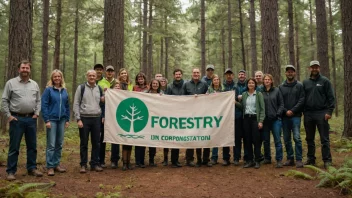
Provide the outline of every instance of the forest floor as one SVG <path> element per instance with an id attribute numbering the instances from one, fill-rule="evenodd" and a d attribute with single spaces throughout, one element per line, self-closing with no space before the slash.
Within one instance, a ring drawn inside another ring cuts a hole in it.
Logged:
<path id="1" fill-rule="evenodd" d="M 260 169 L 249 168 L 249 169 L 242 168 L 242 160 L 240 166 L 231 165 L 226 167 L 221 165 L 222 160 L 219 160 L 220 163 L 210 168 L 204 166 L 200 168 L 190 167 L 172 168 L 170 165 L 166 167 L 162 166 L 162 149 L 158 149 L 156 159 L 158 163 L 158 167 L 135 168 L 134 170 L 124 171 L 120 170 L 123 163 L 119 162 L 119 169 L 111 169 L 109 160 L 110 154 L 110 147 L 107 148 L 106 159 L 108 167 L 101 173 L 90 171 L 85 174 L 79 174 L 79 145 L 78 132 L 74 122 L 65 135 L 65 143 L 63 151 L 62 165 L 67 168 L 67 173 L 58 173 L 54 176 L 50 177 L 45 174 L 40 178 L 26 175 L 25 163 L 26 159 L 25 150 L 25 143 L 21 143 L 21 151 L 19 160 L 18 171 L 16 175 L 17 183 L 43 183 L 55 182 L 56 185 L 44 192 L 51 197 L 172 197 L 292 197 L 343 197 L 339 189 L 329 188 L 316 188 L 315 186 L 319 183 L 319 179 L 308 180 L 298 179 L 286 176 L 287 171 L 292 170 L 297 170 L 314 175 L 315 173 L 308 168 L 298 169 L 294 167 L 286 167 L 279 169 L 275 168 L 275 162 L 270 165 L 262 165 Z M 338 167 L 347 159 L 352 157 L 351 152 L 344 152 L 333 142 L 341 138 L 341 123 L 338 121 L 332 123 L 332 128 L 338 132 L 331 134 L 331 143 L 334 166 Z M 46 172 L 45 167 L 45 133 L 39 133 L 38 140 L 38 167 L 41 171 Z M 0 162 L 6 165 L 6 161 L 8 146 L 8 136 L 0 136 Z M 0 166 L 0 187 L 8 186 L 11 183 L 6 181 L 6 166 Z M 323 163 L 321 160 L 319 135 L 317 135 L 317 166 L 323 169 Z M 302 129 L 302 140 L 304 147 L 303 151 L 304 157 L 307 151 L 305 142 L 304 131 Z M 184 163 L 185 150 L 181 150 L 180 161 Z M 272 146 L 272 156 L 274 157 L 274 149 Z M 221 155 L 221 148 L 218 153 Z M 148 152 L 145 159 L 148 159 Z"/>

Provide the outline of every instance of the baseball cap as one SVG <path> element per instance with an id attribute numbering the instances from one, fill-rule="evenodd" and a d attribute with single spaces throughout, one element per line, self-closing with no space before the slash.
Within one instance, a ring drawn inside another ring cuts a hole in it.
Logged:
<path id="1" fill-rule="evenodd" d="M 215 67 L 213 67 L 215 66 L 210 64 L 206 66 L 206 70 L 211 69 L 213 69 L 213 71 Z"/>
<path id="2" fill-rule="evenodd" d="M 296 71 L 295 67 L 292 65 L 286 65 L 285 70 L 288 71 L 286 70 L 291 69 L 295 71 Z"/>
<path id="3" fill-rule="evenodd" d="M 114 72 L 114 67 L 110 65 L 106 67 L 106 71 L 111 70 L 113 70 Z"/>
<path id="4" fill-rule="evenodd" d="M 231 68 L 227 68 L 224 73 L 224 74 L 228 73 L 232 73 L 233 75 L 233 72 Z"/>
<path id="5" fill-rule="evenodd" d="M 103 65 L 98 63 L 99 64 L 95 64 L 94 67 L 94 71 L 96 68 L 100 68 L 104 69 L 104 66 Z"/>
<path id="6" fill-rule="evenodd" d="M 246 73 L 246 71 L 245 70 L 241 70 L 237 73 Z"/>
<path id="7" fill-rule="evenodd" d="M 314 65 L 320 66 L 320 65 L 319 61 L 314 60 L 310 62 L 310 67 Z"/>

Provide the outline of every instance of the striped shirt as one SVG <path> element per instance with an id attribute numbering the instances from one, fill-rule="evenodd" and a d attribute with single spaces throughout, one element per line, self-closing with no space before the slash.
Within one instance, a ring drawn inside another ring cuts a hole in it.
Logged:
<path id="1" fill-rule="evenodd" d="M 38 84 L 34 81 L 30 79 L 25 83 L 19 76 L 8 80 L 4 88 L 4 91 L 2 97 L 1 111 L 9 118 L 11 116 L 11 112 L 22 114 L 34 113 L 38 116 L 41 109 L 41 103 L 40 90 Z"/>

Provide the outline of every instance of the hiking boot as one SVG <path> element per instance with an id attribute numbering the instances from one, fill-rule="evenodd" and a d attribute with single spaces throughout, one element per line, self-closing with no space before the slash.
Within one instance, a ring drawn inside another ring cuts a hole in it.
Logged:
<path id="1" fill-rule="evenodd" d="M 47 172 L 47 175 L 50 176 L 54 176 L 55 174 L 54 169 L 53 168 L 49 168 Z"/>
<path id="2" fill-rule="evenodd" d="M 16 180 L 15 175 L 12 173 L 8 173 L 6 180 L 11 181 L 12 181 Z"/>
<path id="3" fill-rule="evenodd" d="M 127 170 L 127 163 L 123 163 L 123 165 L 122 170 L 125 171 Z"/>
<path id="4" fill-rule="evenodd" d="M 230 165 L 230 161 L 228 160 L 224 160 L 222 164 L 222 166 L 229 166 Z"/>
<path id="5" fill-rule="evenodd" d="M 217 160 L 211 159 L 211 162 L 209 162 L 213 165 L 214 165 L 218 164 Z"/>
<path id="6" fill-rule="evenodd" d="M 302 161 L 300 160 L 298 161 L 296 161 L 296 168 L 303 168 L 304 166 Z"/>
<path id="7" fill-rule="evenodd" d="M 255 169 L 259 169 L 260 167 L 260 162 L 255 162 L 255 166 L 254 167 Z M 282 166 L 282 163 L 281 164 Z"/>
<path id="8" fill-rule="evenodd" d="M 178 162 L 174 163 L 172 163 L 172 167 L 175 168 L 182 167 L 182 165 Z"/>
<path id="9" fill-rule="evenodd" d="M 91 171 L 102 172 L 103 170 L 104 169 L 100 166 L 96 165 L 97 166 L 91 167 Z"/>
<path id="10" fill-rule="evenodd" d="M 244 168 L 249 168 L 254 166 L 255 165 L 253 161 L 248 161 L 247 163 L 246 161 L 243 167 Z"/>
<path id="11" fill-rule="evenodd" d="M 308 160 L 303 164 L 306 165 L 310 165 L 315 166 L 315 161 L 313 160 Z"/>
<path id="12" fill-rule="evenodd" d="M 271 164 L 272 163 L 271 160 L 267 159 L 264 159 L 262 162 L 262 164 Z"/>
<path id="13" fill-rule="evenodd" d="M 276 168 L 283 168 L 283 164 L 281 160 L 279 161 L 277 161 L 276 166 Z"/>
<path id="14" fill-rule="evenodd" d="M 162 164 L 164 166 L 168 166 L 168 161 L 163 161 Z"/>
<path id="15" fill-rule="evenodd" d="M 118 167 L 118 163 L 116 162 L 111 162 L 111 168 L 113 169 L 117 169 Z"/>
<path id="16" fill-rule="evenodd" d="M 294 166 L 295 164 L 293 159 L 290 159 L 286 161 L 283 165 L 284 166 Z"/>
<path id="17" fill-rule="evenodd" d="M 185 164 L 190 167 L 195 167 L 195 165 L 193 161 L 189 161 Z"/>
<path id="18" fill-rule="evenodd" d="M 133 170 L 133 166 L 129 163 L 127 163 L 127 169 L 129 170 Z M 145 167 L 145 166 L 144 165 L 144 167 Z"/>
<path id="19" fill-rule="evenodd" d="M 324 168 L 327 169 L 328 169 L 328 167 L 332 166 L 332 163 L 330 162 L 324 162 Z"/>
<path id="20" fill-rule="evenodd" d="M 62 167 L 60 165 L 56 167 L 55 166 L 54 171 L 60 172 L 58 173 L 62 173 L 66 172 L 66 169 Z"/>
<path id="21" fill-rule="evenodd" d="M 39 177 L 42 177 L 43 175 L 44 174 L 36 169 L 34 169 L 29 171 L 28 170 L 28 175 Z"/>
<path id="22" fill-rule="evenodd" d="M 156 167 L 157 165 L 158 164 L 154 163 L 154 159 L 150 159 L 149 162 L 149 166 Z"/>
<path id="23" fill-rule="evenodd" d="M 103 168 L 107 168 L 106 164 L 104 163 L 103 163 L 99 165 L 101 166 L 99 167 Z"/>
<path id="24" fill-rule="evenodd" d="M 234 166 L 239 166 L 239 160 L 234 160 Z"/>
<path id="25" fill-rule="evenodd" d="M 206 165 L 208 166 L 206 167 L 212 167 L 213 165 L 213 163 L 212 162 L 208 162 Z"/>
<path id="26" fill-rule="evenodd" d="M 139 164 L 140 169 L 141 168 L 145 168 L 146 167 L 145 164 Z"/>
<path id="27" fill-rule="evenodd" d="M 83 166 L 81 166 L 80 171 L 81 174 L 83 174 L 87 172 L 87 169 L 86 171 L 87 167 Z"/>
<path id="28" fill-rule="evenodd" d="M 202 163 L 199 161 L 198 161 L 195 166 L 197 167 L 201 167 Z"/>

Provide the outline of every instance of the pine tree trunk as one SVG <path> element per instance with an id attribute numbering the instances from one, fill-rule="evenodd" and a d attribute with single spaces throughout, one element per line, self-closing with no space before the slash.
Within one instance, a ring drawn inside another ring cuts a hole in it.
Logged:
<path id="1" fill-rule="evenodd" d="M 333 17 L 332 13 L 331 0 L 328 0 L 329 6 L 329 16 L 330 30 L 331 48 L 331 59 L 333 74 L 332 78 L 334 90 L 336 106 L 335 107 L 335 116 L 338 117 L 338 105 L 337 90 L 336 73 L 336 69 L 335 52 L 335 33 L 333 25 Z"/>
<path id="2" fill-rule="evenodd" d="M 168 55 L 169 49 L 169 37 L 165 37 L 165 77 L 168 78 L 169 64 L 169 59 Z M 167 23 L 168 23 L 167 19 L 167 15 L 164 16 L 165 32 L 169 31 L 168 30 L 168 28 Z"/>
<path id="3" fill-rule="evenodd" d="M 315 0 L 316 4 L 316 10 L 317 40 L 317 56 L 318 60 L 320 63 L 320 73 L 328 78 L 330 78 L 329 62 L 328 51 L 328 38 L 327 25 L 325 0 Z"/>
<path id="4" fill-rule="evenodd" d="M 352 73 L 352 25 L 351 27 L 352 21 L 352 1 L 348 0 L 340 0 L 341 6 L 342 25 L 343 43 L 344 65 L 344 131 L 343 133 L 344 137 L 352 138 L 352 121 L 351 123 L 352 117 L 352 77 L 351 79 Z"/>
<path id="5" fill-rule="evenodd" d="M 225 29 L 223 24 L 221 31 L 221 39 L 222 55 L 222 61 L 223 71 L 227 70 L 226 69 L 226 61 L 225 46 Z"/>
<path id="6" fill-rule="evenodd" d="M 289 64 L 294 65 L 295 61 L 295 57 L 294 42 L 294 29 L 293 12 L 293 5 L 292 0 L 288 0 L 288 10 L 289 28 L 288 38 L 289 52 Z"/>
<path id="7" fill-rule="evenodd" d="M 143 35 L 142 58 L 142 72 L 146 74 L 148 77 L 148 70 L 147 53 L 147 32 L 148 8 L 148 0 L 143 0 Z"/>
<path id="8" fill-rule="evenodd" d="M 159 73 L 163 74 L 164 56 L 164 39 L 165 38 L 161 37 L 160 44 L 161 45 L 160 48 L 160 64 Z"/>
<path id="9" fill-rule="evenodd" d="M 278 11 L 278 0 L 260 0 L 261 17 L 262 37 L 262 62 L 264 73 L 268 73 L 273 75 L 275 85 L 279 84 L 281 79 L 280 74 L 281 74 L 280 69 L 280 49 L 279 34 Z"/>
<path id="10" fill-rule="evenodd" d="M 311 60 L 315 60 L 316 54 L 314 45 L 314 41 L 313 26 L 313 16 L 312 5 L 311 0 L 309 0 L 309 4 L 310 20 L 310 39 L 311 55 Z"/>
<path id="11" fill-rule="evenodd" d="M 245 50 L 244 43 L 244 39 L 243 32 L 244 32 L 243 28 L 242 11 L 242 5 L 241 0 L 238 0 L 239 11 L 240 27 L 240 35 L 241 45 L 242 59 L 243 69 L 246 70 L 247 70 L 246 63 Z"/>
<path id="12" fill-rule="evenodd" d="M 228 0 L 228 68 L 231 68 L 231 70 L 233 66 L 232 61 L 233 56 L 232 49 L 232 24 L 231 17 L 232 19 L 231 15 L 232 11 L 231 13 L 231 0 Z"/>
<path id="13" fill-rule="evenodd" d="M 74 41 L 74 63 L 73 67 L 72 84 L 72 93 L 71 102 L 72 100 L 71 106 L 71 110 L 72 114 L 71 119 L 73 120 L 74 118 L 72 109 L 73 105 L 73 97 L 77 88 L 77 78 L 78 60 L 78 31 L 79 13 L 79 6 L 80 0 L 76 0 L 75 20 Z"/>
<path id="14" fill-rule="evenodd" d="M 255 12 L 255 0 L 250 0 L 250 29 L 251 47 L 251 56 L 252 72 L 252 76 L 254 76 L 256 71 L 258 70 L 257 59 L 257 52 L 256 35 L 256 29 Z"/>
<path id="15" fill-rule="evenodd" d="M 55 41 L 54 59 L 54 63 L 53 68 L 55 69 L 59 69 L 60 67 L 60 45 L 61 27 L 61 21 L 62 9 L 62 5 L 61 0 L 57 0 L 57 4 L 56 17 L 57 17 L 56 24 Z"/>
<path id="16" fill-rule="evenodd" d="M 124 67 L 124 0 L 105 0 L 104 7 L 104 35 L 103 52 L 104 50 L 103 57 L 103 63 L 105 66 L 112 65 L 115 69 L 115 71 L 119 71 L 120 68 Z"/>
<path id="17" fill-rule="evenodd" d="M 66 66 L 66 44 L 64 41 L 63 46 L 63 55 L 62 66 L 62 70 L 63 74 L 65 74 Z"/>
<path id="18" fill-rule="evenodd" d="M 297 11 L 295 9 L 295 34 L 296 40 L 295 38 L 296 46 L 296 77 L 299 82 L 300 80 L 300 54 L 299 37 L 299 27 L 297 17 Z"/>
<path id="19" fill-rule="evenodd" d="M 206 32 L 205 27 L 205 0 L 200 0 L 201 2 L 201 75 L 203 75 L 205 74 L 206 60 L 206 40 L 205 36 Z"/>
<path id="20" fill-rule="evenodd" d="M 148 72 L 147 79 L 152 79 L 153 71 L 153 37 L 151 30 L 153 25 L 153 12 L 152 8 L 153 4 L 153 0 L 149 0 L 149 22 L 148 27 L 149 31 L 148 46 Z"/>
<path id="21" fill-rule="evenodd" d="M 142 21 L 143 23 L 142 16 L 142 1 L 138 2 L 137 1 L 138 7 L 138 11 L 139 15 L 138 19 L 139 29 L 138 33 L 139 43 L 139 71 L 142 71 L 143 69 L 142 59 L 143 54 L 142 37 Z"/>
<path id="22" fill-rule="evenodd" d="M 8 67 L 7 80 L 8 80 L 18 75 L 18 70 L 17 66 L 20 61 L 25 60 L 31 61 L 32 57 L 32 34 L 33 8 L 33 4 L 32 0 L 10 0 L 10 12 L 9 21 L 8 54 Z"/>

